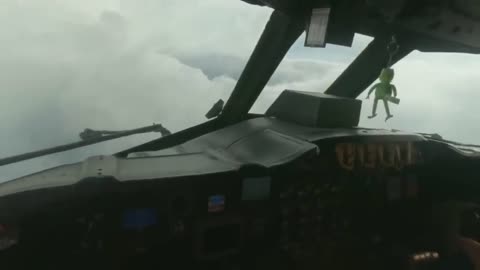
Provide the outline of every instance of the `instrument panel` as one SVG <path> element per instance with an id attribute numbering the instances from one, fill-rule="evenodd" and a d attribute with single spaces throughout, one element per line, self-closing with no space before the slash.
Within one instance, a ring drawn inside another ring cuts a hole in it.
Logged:
<path id="1" fill-rule="evenodd" d="M 398 266 L 407 261 L 406 255 L 433 248 L 427 235 L 431 202 L 424 195 L 423 177 L 428 161 L 422 151 L 422 146 L 411 142 L 355 142 L 334 141 L 320 145 L 320 154 L 309 154 L 290 163 L 270 168 L 254 165 L 242 167 L 239 171 L 183 178 L 136 181 L 121 183 L 107 179 L 95 179 L 75 187 L 74 196 L 19 219 L 6 229 L 0 230 L 0 259 L 24 268 L 26 264 L 47 265 L 51 269 L 72 268 L 72 260 L 77 262 L 73 267 L 86 268 L 114 267 L 118 269 L 140 269 L 172 265 L 179 269 L 203 266 L 218 269 L 256 269 L 261 265 L 283 269 L 316 269 L 320 266 L 332 269 L 348 269 L 364 264 L 380 270 L 396 261 Z M 21 260 L 28 253 L 34 260 Z"/>
<path id="2" fill-rule="evenodd" d="M 312 269 L 321 265 L 327 269 L 355 269 L 360 264 L 370 265 L 372 269 L 382 269 L 394 260 L 398 266 L 406 254 L 414 252 L 415 248 L 421 248 L 422 243 L 405 242 L 406 239 L 418 239 L 421 222 L 413 221 L 427 211 L 420 198 L 419 178 L 421 174 L 422 155 L 413 143 L 352 143 L 340 142 L 322 146 L 319 157 L 305 161 L 297 166 L 304 168 L 298 171 L 282 170 L 279 175 L 288 176 L 282 178 L 279 205 L 281 216 L 281 248 L 287 252 L 299 269 Z M 403 246 L 394 251 L 389 244 L 394 240 L 398 244 Z M 409 235 L 403 240 L 398 235 Z M 403 219 L 407 214 L 411 219 Z"/>

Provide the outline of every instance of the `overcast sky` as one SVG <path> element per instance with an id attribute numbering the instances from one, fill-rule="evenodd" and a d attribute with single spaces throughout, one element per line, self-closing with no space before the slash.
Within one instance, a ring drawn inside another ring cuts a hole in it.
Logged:
<path id="1" fill-rule="evenodd" d="M 167 0 L 71 0 L 51 1 L 1 0 L 0 20 L 0 104 L 3 109 L 0 119 L 0 153 L 2 157 L 76 141 L 83 128 L 106 129 L 129 129 L 160 122 L 174 132 L 205 121 L 204 114 L 218 98 L 227 99 L 271 12 L 268 8 L 247 5 L 240 1 L 211 0 L 191 1 Z M 371 101 L 364 101 L 361 126 L 439 133 L 450 139 L 478 144 L 480 110 L 477 105 L 480 93 L 476 88 L 480 63 L 478 56 L 454 54 L 429 54 L 413 53 L 397 65 L 395 82 L 402 105 L 392 107 L 394 118 L 385 124 L 383 108 L 381 106 L 378 119 L 372 120 L 365 119 L 371 108 Z M 309 91 L 323 91 L 370 41 L 369 37 L 357 36 L 353 48 L 330 46 L 325 49 L 302 49 L 303 40 L 299 40 L 270 82 L 253 110 L 262 113 L 285 88 Z M 81 160 L 91 155 L 112 153 L 158 137 L 158 133 L 122 139 L 0 168 L 0 182 L 49 167 Z"/>

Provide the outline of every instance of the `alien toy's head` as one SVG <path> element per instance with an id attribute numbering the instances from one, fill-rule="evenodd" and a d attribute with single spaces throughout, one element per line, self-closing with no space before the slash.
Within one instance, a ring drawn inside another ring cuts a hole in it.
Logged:
<path id="1" fill-rule="evenodd" d="M 383 68 L 381 72 L 379 78 L 379 80 L 383 83 L 389 83 L 393 80 L 394 76 L 394 70 L 390 68 Z"/>

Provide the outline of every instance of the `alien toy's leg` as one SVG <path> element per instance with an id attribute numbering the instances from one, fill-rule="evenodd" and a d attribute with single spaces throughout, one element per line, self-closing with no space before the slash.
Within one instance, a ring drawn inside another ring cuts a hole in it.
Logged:
<path id="1" fill-rule="evenodd" d="M 367 117 L 370 118 L 370 119 L 376 117 L 377 114 L 376 113 L 378 101 L 378 98 L 376 98 L 375 97 L 372 111 L 372 115 Z"/>
<path id="2" fill-rule="evenodd" d="M 387 116 L 385 120 L 386 121 L 394 116 L 390 113 L 388 101 L 385 97 L 383 100 L 382 98 L 385 108 L 385 110 L 387 114 Z"/>

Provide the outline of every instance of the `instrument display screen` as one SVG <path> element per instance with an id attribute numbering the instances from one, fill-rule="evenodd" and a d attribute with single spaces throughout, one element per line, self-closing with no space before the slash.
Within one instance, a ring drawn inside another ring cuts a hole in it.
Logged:
<path id="1" fill-rule="evenodd" d="M 150 208 L 141 208 L 139 209 L 128 209 L 124 211 L 122 218 L 122 228 L 130 230 L 142 230 L 148 227 L 156 225 L 158 222 L 158 217 L 156 209 Z"/>
<path id="2" fill-rule="evenodd" d="M 243 180 L 242 189 L 242 200 L 246 201 L 265 200 L 270 197 L 271 187 L 271 177 L 253 177 L 251 178 L 247 178 Z"/>

